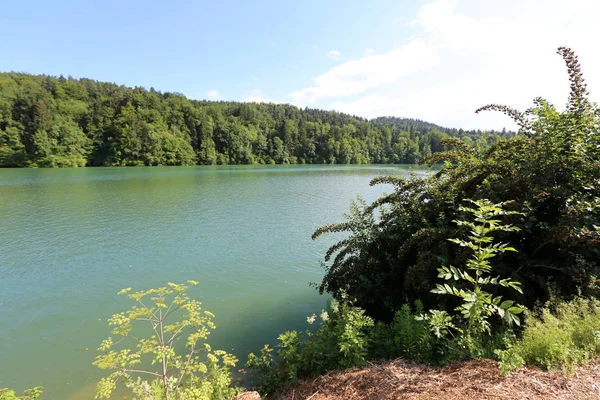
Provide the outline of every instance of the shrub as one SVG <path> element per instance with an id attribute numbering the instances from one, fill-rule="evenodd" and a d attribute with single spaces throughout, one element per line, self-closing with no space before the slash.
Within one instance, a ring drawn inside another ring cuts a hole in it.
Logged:
<path id="1" fill-rule="evenodd" d="M 500 360 L 502 370 L 506 373 L 521 365 L 536 365 L 542 368 L 550 370 L 560 369 L 569 372 L 576 366 L 600 355 L 600 302 L 595 299 L 589 299 L 578 297 L 569 302 L 562 302 L 554 307 L 547 306 L 535 313 L 529 313 L 526 317 L 525 328 L 521 339 L 517 341 L 507 350 L 497 352 Z"/>
<path id="2" fill-rule="evenodd" d="M 42 387 L 36 387 L 31 389 L 25 390 L 23 396 L 17 396 L 15 391 L 7 388 L 0 388 L 0 400 L 32 400 L 40 398 L 42 394 Z"/>
<path id="3" fill-rule="evenodd" d="M 469 255 L 467 249 L 450 243 L 447 239 L 461 237 L 466 229 L 451 222 L 459 218 L 461 199 L 489 199 L 493 204 L 514 200 L 509 210 L 521 212 L 523 216 L 506 218 L 520 230 L 502 233 L 497 239 L 512 244 L 519 253 L 505 253 L 496 258 L 495 269 L 502 279 L 511 278 L 522 283 L 524 298 L 515 292 L 504 292 L 507 300 L 520 300 L 530 309 L 538 302 L 546 302 L 553 289 L 561 297 L 575 296 L 580 290 L 584 294 L 598 294 L 597 278 L 600 274 L 600 232 L 596 229 L 600 216 L 600 111 L 588 98 L 577 58 L 570 49 L 560 48 L 559 53 L 565 61 L 571 83 L 571 91 L 566 110 L 562 112 L 543 99 L 536 99 L 532 108 L 523 113 L 506 106 L 488 105 L 479 110 L 499 110 L 511 116 L 520 126 L 520 134 L 508 140 L 501 141 L 485 151 L 479 151 L 456 139 L 445 140 L 444 145 L 454 147 L 451 151 L 433 154 L 425 161 L 429 163 L 445 162 L 443 169 L 434 175 L 420 179 L 384 177 L 374 179 L 370 185 L 385 183 L 394 185 L 393 191 L 369 205 L 359 205 L 345 222 L 320 227 L 313 235 L 314 239 L 325 233 L 344 232 L 349 236 L 330 248 L 325 257 L 326 273 L 320 285 L 320 292 L 326 291 L 337 297 L 344 291 L 357 300 L 357 305 L 366 309 L 371 316 L 390 321 L 402 304 L 421 298 L 426 308 L 439 308 L 439 299 L 429 293 L 435 282 L 439 265 L 461 265 Z"/>
<path id="4" fill-rule="evenodd" d="M 269 393 L 278 387 L 295 381 L 300 378 L 319 375 L 333 369 L 342 369 L 365 364 L 368 356 L 368 329 L 374 325 L 373 320 L 364 314 L 364 310 L 354 306 L 353 302 L 345 297 L 341 302 L 334 301 L 319 316 L 321 326 L 314 332 L 308 330 L 303 334 L 296 331 L 288 331 L 278 336 L 277 353 L 278 360 L 273 355 L 273 349 L 267 345 L 262 348 L 260 356 L 249 354 L 247 366 L 262 372 L 261 392 Z M 306 319 L 311 326 L 318 318 L 314 314 Z"/>
<path id="5" fill-rule="evenodd" d="M 102 342 L 94 365 L 101 369 L 113 371 L 108 377 L 102 378 L 98 384 L 95 399 L 109 398 L 119 383 L 131 390 L 137 400 L 214 400 L 231 398 L 237 391 L 230 387 L 230 369 L 237 361 L 232 355 L 220 350 L 212 350 L 209 344 L 204 342 L 215 327 L 212 321 L 213 313 L 201 310 L 201 303 L 189 298 L 187 291 L 190 285 L 197 285 L 195 281 L 188 281 L 189 285 L 169 283 L 166 287 L 131 293 L 131 288 L 124 289 L 118 294 L 125 294 L 136 303 L 129 311 L 113 315 L 109 320 L 109 325 L 114 326 L 112 334 L 121 338 L 115 341 L 110 337 Z M 184 341 L 186 353 L 178 353 L 176 347 L 177 341 Z M 139 329 L 139 333 L 133 331 L 134 324 Z M 127 343 L 132 343 L 134 348 L 126 347 Z M 144 332 L 149 333 L 149 337 L 144 337 Z M 141 377 L 150 377 L 150 382 Z"/>
<path id="6" fill-rule="evenodd" d="M 427 362 L 439 361 L 440 356 L 439 351 L 439 344 L 429 328 L 427 322 L 418 319 L 415 317 L 424 313 L 423 304 L 419 301 L 415 301 L 414 312 L 408 304 L 404 304 L 399 311 L 396 312 L 392 322 L 388 324 L 379 321 L 371 331 L 369 343 L 369 359 L 392 359 L 400 357 L 412 360 L 417 360 Z"/>

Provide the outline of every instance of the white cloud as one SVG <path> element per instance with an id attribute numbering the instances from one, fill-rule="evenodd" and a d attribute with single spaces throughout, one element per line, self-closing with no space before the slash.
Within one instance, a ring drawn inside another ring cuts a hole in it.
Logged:
<path id="1" fill-rule="evenodd" d="M 366 56 L 367 56 L 375 54 L 376 51 L 374 49 L 370 48 L 366 48 L 364 51 L 363 55 Z"/>
<path id="2" fill-rule="evenodd" d="M 382 116 L 393 116 L 419 119 L 445 126 L 469 129 L 489 129 L 514 128 L 512 121 L 500 113 L 488 113 L 475 115 L 474 110 L 485 104 L 496 103 L 496 94 L 490 93 L 483 89 L 479 90 L 469 90 L 468 96 L 463 94 L 464 89 L 478 85 L 484 89 L 488 78 L 483 77 L 476 80 L 463 79 L 442 84 L 408 91 L 403 95 L 398 96 L 393 93 L 373 94 L 348 101 L 334 101 L 327 108 L 355 115 L 371 118 Z M 506 85 L 503 92 L 498 92 L 499 97 L 503 97 L 514 89 Z M 530 104 L 526 101 L 521 108 L 527 108 Z M 530 101 L 535 96 L 531 96 L 526 99 Z"/>
<path id="3" fill-rule="evenodd" d="M 401 77 L 432 66 L 437 61 L 432 48 L 422 41 L 415 40 L 381 55 L 373 55 L 341 64 L 314 79 L 316 85 L 288 94 L 295 102 L 303 105 L 312 104 L 323 98 L 348 96 L 361 93 L 366 90 L 397 81 Z"/>
<path id="4" fill-rule="evenodd" d="M 319 51 L 320 49 L 320 47 L 316 45 L 312 45 L 314 46 L 312 47 L 314 51 Z"/>
<path id="5" fill-rule="evenodd" d="M 327 53 L 327 57 L 334 59 L 338 59 L 341 55 L 340 51 L 336 50 L 331 50 Z"/>
<path id="6" fill-rule="evenodd" d="M 597 51 L 597 39 L 600 35 L 600 25 L 596 22 L 600 11 L 600 2 L 596 0 L 572 0 L 568 3 L 561 0 L 506 0 L 502 2 L 487 0 L 435 0 L 423 6 L 410 24 L 414 36 L 410 39 L 404 38 L 401 45 L 387 52 L 368 56 L 341 64 L 314 78 L 314 85 L 291 93 L 290 97 L 302 104 L 313 104 L 367 117 L 390 115 L 419 118 L 443 125 L 470 128 L 498 128 L 514 126 L 508 118 L 496 113 L 473 114 L 474 109 L 488 103 L 501 103 L 524 109 L 531 105 L 531 100 L 537 96 L 545 97 L 558 106 L 565 105 L 569 90 L 569 83 L 564 63 L 556 53 L 557 47 L 566 45 L 572 47 L 578 55 L 593 99 L 600 96 L 600 68 L 600 55 Z"/>
<path id="7" fill-rule="evenodd" d="M 221 96 L 218 90 L 214 89 L 210 89 L 212 90 L 208 90 L 205 94 L 207 98 L 212 99 L 219 99 Z"/>
<path id="8" fill-rule="evenodd" d="M 251 91 L 250 95 L 249 95 L 241 100 L 244 102 L 248 102 L 265 103 L 279 103 L 278 101 L 265 97 L 260 89 L 255 89 Z"/>

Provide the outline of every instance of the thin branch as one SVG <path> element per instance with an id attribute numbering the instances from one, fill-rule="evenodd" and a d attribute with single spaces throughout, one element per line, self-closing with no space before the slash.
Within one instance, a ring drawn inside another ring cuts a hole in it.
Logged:
<path id="1" fill-rule="evenodd" d="M 530 256 L 530 258 L 534 258 L 532 257 L 543 247 L 548 244 L 552 242 L 552 240 L 549 240 L 544 243 L 543 243 L 537 248 L 534 251 Z"/>
<path id="2" fill-rule="evenodd" d="M 169 340 L 167 342 L 167 346 L 173 345 L 172 344 L 174 340 L 181 332 L 186 326 L 187 325 L 182 325 L 177 331 L 173 333 Z"/>
<path id="3" fill-rule="evenodd" d="M 179 386 L 182 380 L 185 375 L 186 370 L 187 366 L 189 366 L 192 357 L 195 352 L 195 345 L 193 345 L 191 349 L 184 367 L 181 368 L 181 372 L 177 382 L 176 387 L 180 387 Z"/>
<path id="4" fill-rule="evenodd" d="M 178 306 L 172 310 L 170 310 L 170 308 L 173 303 L 169 306 L 169 307 L 165 313 L 164 318 L 165 319 L 171 314 L 181 309 L 181 308 L 182 307 Z"/>
<path id="5" fill-rule="evenodd" d="M 194 326 L 188 326 L 187 329 L 186 329 L 181 332 L 180 332 L 179 336 L 180 336 L 190 331 L 192 331 L 196 329 Z M 168 341 L 167 343 L 169 343 Z"/>
<path id="6" fill-rule="evenodd" d="M 141 300 L 138 300 L 138 304 L 139 302 L 143 307 L 149 311 L 150 311 L 154 318 L 158 320 L 158 318 L 154 311 L 151 311 L 151 308 L 150 308 L 144 304 Z"/>
<path id="7" fill-rule="evenodd" d="M 132 336 L 128 334 L 127 334 L 122 335 L 128 338 L 132 339 L 139 342 L 139 341 L 143 340 L 134 336 Z"/>
<path id="8" fill-rule="evenodd" d="M 165 399 L 168 400 L 170 399 L 167 383 L 167 358 L 163 354 L 162 361 L 163 373 L 162 377 L 165 393 Z M 164 338 L 163 319 L 162 312 L 162 308 L 159 307 L 159 313 L 160 335 L 160 339 L 159 339 L 162 346 L 165 346 Z"/>
<path id="9" fill-rule="evenodd" d="M 157 328 L 158 324 L 155 320 L 142 318 L 138 318 L 137 320 L 142 321 L 149 321 L 150 324 L 158 339 L 159 336 L 159 333 L 156 328 Z"/>
<path id="10" fill-rule="evenodd" d="M 155 312 L 151 311 L 151 309 L 144 304 L 141 300 L 138 300 L 138 304 L 139 302 L 146 310 L 150 311 L 150 312 L 155 319 L 155 320 L 149 319 L 150 318 L 146 319 L 139 318 L 137 319 L 142 321 L 144 320 L 148 320 L 150 323 L 153 330 L 157 336 L 158 337 L 159 337 L 159 333 L 156 329 L 156 325 L 154 323 L 156 319 L 157 320 L 160 319 L 156 316 Z"/>
<path id="11" fill-rule="evenodd" d="M 178 294 L 172 301 L 171 303 L 165 312 L 165 318 L 170 314 L 170 310 L 173 305 L 174 305 L 176 300 L 180 297 L 180 294 Z M 178 306 L 172 311 L 175 311 L 181 307 L 179 306 Z"/>
<path id="12" fill-rule="evenodd" d="M 152 375 L 158 377 L 163 377 L 160 374 L 149 371 L 142 370 L 126 369 L 122 369 L 123 372 L 134 373 L 143 373 Z"/>

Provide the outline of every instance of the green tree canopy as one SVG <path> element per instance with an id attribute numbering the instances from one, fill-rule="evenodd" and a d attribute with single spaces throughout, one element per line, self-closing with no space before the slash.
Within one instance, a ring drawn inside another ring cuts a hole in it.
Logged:
<path id="1" fill-rule="evenodd" d="M 440 140 L 449 137 L 464 137 L 478 143 L 482 141 L 491 145 L 507 134 L 449 129 L 414 119 L 386 118 L 368 120 L 336 112 L 297 108 L 292 105 L 195 101 L 176 93 L 163 93 L 138 87 L 132 88 L 90 80 L 4 72 L 0 77 L 0 166 L 10 167 L 27 166 L 53 167 L 68 166 L 106 166 L 222 164 L 322 163 L 415 163 L 428 154 L 446 150 Z"/>

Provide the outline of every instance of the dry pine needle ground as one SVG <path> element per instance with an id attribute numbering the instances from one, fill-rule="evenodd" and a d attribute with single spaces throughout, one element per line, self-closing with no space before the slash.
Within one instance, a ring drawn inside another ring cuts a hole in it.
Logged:
<path id="1" fill-rule="evenodd" d="M 474 360 L 458 363 L 441 368 L 430 367 L 400 360 L 379 363 L 370 363 L 366 368 L 332 372 L 283 390 L 268 398 L 276 400 L 313 400 L 414 399 L 451 400 L 468 399 L 576 399 L 580 400 L 600 399 L 600 360 L 576 369 L 568 378 L 562 372 L 546 372 L 536 368 L 522 367 L 509 376 L 501 376 L 497 362 L 490 360 Z"/>

